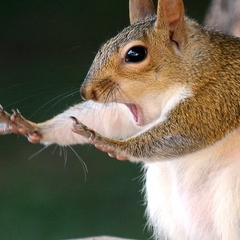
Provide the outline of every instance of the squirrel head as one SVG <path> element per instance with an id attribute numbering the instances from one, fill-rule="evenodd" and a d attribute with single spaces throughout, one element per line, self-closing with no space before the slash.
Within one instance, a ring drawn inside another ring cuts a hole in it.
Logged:
<path id="1" fill-rule="evenodd" d="M 174 105 L 177 100 L 182 97 L 182 93 L 186 91 L 186 87 L 179 75 L 181 66 L 180 63 L 183 52 L 187 45 L 186 24 L 184 18 L 184 6 L 182 0 L 159 0 L 156 13 L 154 7 L 152 0 L 130 0 L 129 4 L 130 14 L 130 26 L 108 41 L 100 48 L 81 87 L 81 94 L 84 99 L 102 102 L 115 102 L 122 103 L 128 106 L 134 117 L 136 124 L 141 125 L 146 125 L 159 117 L 167 104 Z"/>

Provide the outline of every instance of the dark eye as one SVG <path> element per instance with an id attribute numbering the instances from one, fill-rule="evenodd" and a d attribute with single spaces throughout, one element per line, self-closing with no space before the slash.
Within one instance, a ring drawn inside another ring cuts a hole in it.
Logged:
<path id="1" fill-rule="evenodd" d="M 147 49 L 145 47 L 141 46 L 135 46 L 128 50 L 128 52 L 126 54 L 125 61 L 128 62 L 135 63 L 143 61 L 146 58 L 147 54 Z"/>

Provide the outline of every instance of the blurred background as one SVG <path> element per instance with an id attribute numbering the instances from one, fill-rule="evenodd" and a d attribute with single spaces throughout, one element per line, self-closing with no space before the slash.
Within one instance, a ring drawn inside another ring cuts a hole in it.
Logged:
<path id="1" fill-rule="evenodd" d="M 142 184 L 141 165 L 123 162 L 108 158 L 106 154 L 102 153 L 90 146 L 74 146 L 74 149 L 87 165 L 88 173 L 84 169 L 79 159 L 70 148 L 62 149 L 53 145 L 44 150 L 42 145 L 31 145 L 23 136 L 8 135 L 0 137 L 0 240 L 29 239 L 66 239 L 100 235 L 109 235 L 139 239 L 149 239 L 151 235 L 145 227 L 143 194 L 141 194 Z M 18 0 L 12 1 L 0 1 L 0 102 L 8 112 L 13 108 L 19 108 L 24 116 L 36 122 L 40 122 L 48 119 L 72 105 L 81 101 L 78 90 L 83 79 L 101 43 L 113 36 L 129 24 L 128 17 L 128 0 L 122 0 L 80 0 L 36 1 Z M 202 23 L 209 1 L 190 1 L 185 1 L 186 11 L 189 16 Z"/>

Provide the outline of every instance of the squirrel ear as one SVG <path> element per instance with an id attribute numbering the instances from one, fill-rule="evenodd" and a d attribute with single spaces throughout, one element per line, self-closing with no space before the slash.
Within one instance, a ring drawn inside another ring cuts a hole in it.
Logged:
<path id="1" fill-rule="evenodd" d="M 170 39 L 179 45 L 184 39 L 185 28 L 184 15 L 184 5 L 182 0 L 159 0 L 158 2 L 157 15 L 156 28 L 164 28 L 168 30 L 169 32 Z"/>
<path id="2" fill-rule="evenodd" d="M 132 24 L 140 20 L 142 20 L 149 16 L 153 16 L 156 14 L 153 2 L 152 0 L 129 0 L 129 7 L 130 19 L 130 23 Z"/>

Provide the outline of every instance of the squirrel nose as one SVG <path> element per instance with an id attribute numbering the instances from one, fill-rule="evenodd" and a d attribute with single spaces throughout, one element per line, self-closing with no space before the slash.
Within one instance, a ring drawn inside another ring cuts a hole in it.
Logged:
<path id="1" fill-rule="evenodd" d="M 93 89 L 87 89 L 87 86 L 83 83 L 80 89 L 80 94 L 83 100 L 97 100 L 97 95 L 95 90 Z"/>

